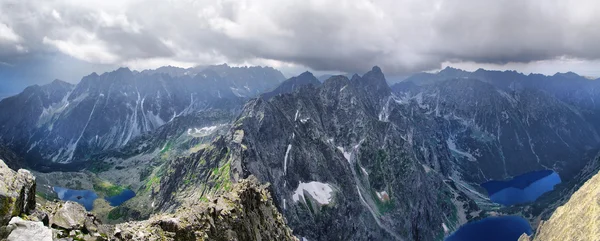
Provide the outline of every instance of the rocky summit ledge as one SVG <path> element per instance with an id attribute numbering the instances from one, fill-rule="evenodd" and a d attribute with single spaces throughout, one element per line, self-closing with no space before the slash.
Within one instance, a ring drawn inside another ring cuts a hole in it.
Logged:
<path id="1" fill-rule="evenodd" d="M 530 240 L 539 241 L 561 241 L 565 240 L 580 241 L 600 241 L 600 173 L 598 173 L 577 190 L 564 205 L 556 209 L 549 220 L 541 222 L 533 238 L 526 235 L 520 237 L 519 241 L 526 241 Z"/>
<path id="2" fill-rule="evenodd" d="M 101 224 L 95 216 L 87 212 L 80 204 L 73 202 L 43 202 L 45 205 L 36 204 L 35 195 L 35 177 L 25 170 L 14 171 L 10 169 L 0 159 L 0 195 L 2 207 L 0 219 L 0 240 L 142 240 L 259 240 L 298 240 L 274 205 L 266 185 L 261 185 L 257 179 L 252 176 L 233 185 L 231 191 L 215 198 L 199 200 L 195 203 L 181 208 L 173 214 L 158 214 L 145 221 L 128 222 L 115 225 Z"/>
<path id="3" fill-rule="evenodd" d="M 116 225 L 115 238 L 123 240 L 243 240 L 298 240 L 292 234 L 291 228 L 287 227 L 283 217 L 274 206 L 266 186 L 260 184 L 254 176 L 234 184 L 232 191 L 216 198 L 180 209 L 175 215 L 159 215 L 145 221 L 123 223 Z"/>
<path id="4" fill-rule="evenodd" d="M 0 226 L 4 226 L 7 225 L 13 216 L 17 216 L 31 212 L 36 207 L 35 194 L 35 178 L 28 170 L 21 169 L 17 172 L 12 170 L 0 159 Z"/>

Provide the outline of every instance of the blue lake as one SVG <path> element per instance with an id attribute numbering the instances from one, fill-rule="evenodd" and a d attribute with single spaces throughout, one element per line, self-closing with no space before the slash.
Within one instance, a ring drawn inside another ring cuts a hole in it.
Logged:
<path id="1" fill-rule="evenodd" d="M 516 216 L 504 216 L 502 217 L 491 217 L 483 219 L 479 221 L 468 223 L 459 228 L 458 230 L 446 238 L 445 241 L 517 241 L 520 236 L 524 233 L 531 235 L 532 231 L 530 224 L 523 218 Z"/>
<path id="2" fill-rule="evenodd" d="M 544 170 L 542 171 L 535 171 L 518 176 L 510 180 L 502 181 L 491 181 L 481 184 L 487 191 L 489 196 L 492 201 L 506 206 L 510 206 L 516 204 L 520 204 L 532 202 L 545 193 L 553 190 L 555 185 L 562 183 L 560 177 L 556 172 L 549 170 Z"/>
<path id="3" fill-rule="evenodd" d="M 77 190 L 69 189 L 61 187 L 53 187 L 53 189 L 57 194 L 60 199 L 66 201 L 73 201 L 79 203 L 83 205 L 87 211 L 91 211 L 93 208 L 94 199 L 98 198 L 97 194 L 93 191 L 87 190 Z"/>
<path id="4" fill-rule="evenodd" d="M 105 200 L 107 200 L 111 206 L 118 206 L 125 202 L 126 201 L 136 196 L 135 192 L 134 192 L 131 190 L 127 189 L 123 191 L 118 195 L 109 197 L 105 197 Z"/>

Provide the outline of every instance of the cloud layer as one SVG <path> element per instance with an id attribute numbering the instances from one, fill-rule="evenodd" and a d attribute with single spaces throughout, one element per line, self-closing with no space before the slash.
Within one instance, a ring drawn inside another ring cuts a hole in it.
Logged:
<path id="1" fill-rule="evenodd" d="M 600 2 L 593 0 L 411 0 L 179 0 L 128 0 L 122 1 L 92 0 L 88 1 L 64 0 L 26 1 L 20 0 L 0 0 L 0 63 L 10 64 L 17 56 L 39 53 L 59 52 L 94 64 L 124 65 L 140 69 L 169 64 L 183 66 L 226 62 L 236 64 L 266 64 L 279 66 L 302 66 L 317 70 L 349 72 L 362 72 L 377 64 L 390 74 L 402 74 L 438 68 L 445 62 L 465 62 L 503 64 L 513 62 L 521 63 L 566 58 L 594 61 L 600 59 Z"/>

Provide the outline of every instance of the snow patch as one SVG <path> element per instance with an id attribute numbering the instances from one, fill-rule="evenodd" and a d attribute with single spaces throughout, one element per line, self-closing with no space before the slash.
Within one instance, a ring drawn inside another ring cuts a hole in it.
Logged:
<path id="1" fill-rule="evenodd" d="M 442 227 L 445 233 L 448 233 L 450 231 L 446 224 L 444 223 L 442 223 Z"/>
<path id="2" fill-rule="evenodd" d="M 202 137 L 205 136 L 207 136 L 213 133 L 219 128 L 223 126 L 223 124 L 219 124 L 221 125 L 205 126 L 207 127 L 197 128 L 192 128 L 188 129 L 187 134 L 190 135 L 198 135 Z"/>
<path id="3" fill-rule="evenodd" d="M 336 148 L 341 151 L 343 154 L 343 155 L 350 164 L 351 162 L 351 154 L 350 152 L 346 152 L 343 147 L 339 146 Z"/>
<path id="4" fill-rule="evenodd" d="M 314 181 L 307 183 L 300 183 L 293 196 L 294 203 L 300 200 L 305 198 L 304 194 L 307 193 L 315 200 L 320 204 L 323 205 L 329 204 L 331 202 L 333 190 L 329 184 Z"/>
<path id="5" fill-rule="evenodd" d="M 432 169 L 428 166 L 424 164 L 422 164 L 423 168 L 424 168 L 426 173 L 428 173 L 432 171 Z"/>
<path id="6" fill-rule="evenodd" d="M 284 159 L 284 174 L 288 173 L 287 172 L 287 162 L 292 146 L 293 145 L 289 144 L 286 151 Z"/>
<path id="7" fill-rule="evenodd" d="M 295 114 L 294 122 L 295 121 L 297 121 L 299 114 L 299 110 L 297 110 Z"/>
<path id="8" fill-rule="evenodd" d="M 388 201 L 390 199 L 389 196 L 386 191 L 382 191 L 380 192 L 376 192 L 376 194 L 380 201 Z"/>

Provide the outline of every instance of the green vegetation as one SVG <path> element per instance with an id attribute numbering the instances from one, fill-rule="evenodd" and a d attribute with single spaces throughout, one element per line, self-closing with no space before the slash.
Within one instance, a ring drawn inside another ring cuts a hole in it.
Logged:
<path id="1" fill-rule="evenodd" d="M 382 201 L 377 195 L 376 191 L 372 190 L 371 192 L 371 196 L 372 195 L 378 210 L 380 214 L 384 214 L 389 212 L 393 210 L 395 207 L 395 202 L 394 200 L 390 198 L 390 199 L 386 201 Z"/>
<path id="2" fill-rule="evenodd" d="M 36 195 L 46 200 L 52 201 L 57 199 L 57 196 L 55 195 L 50 194 L 38 191 L 36 191 Z"/>
<path id="3" fill-rule="evenodd" d="M 112 209 L 108 214 L 108 219 L 111 220 L 117 220 L 123 218 L 125 215 L 122 211 L 120 207 L 119 207 Z"/>
<path id="4" fill-rule="evenodd" d="M 112 165 L 103 161 L 92 161 L 90 167 L 86 169 L 96 174 L 110 170 Z"/>
<path id="5" fill-rule="evenodd" d="M 172 142 L 169 140 L 160 152 L 160 154 L 164 154 L 168 152 L 172 147 Z"/>
<path id="6" fill-rule="evenodd" d="M 139 180 L 142 181 L 149 177 L 152 173 L 152 167 L 148 166 L 141 170 L 141 171 L 139 175 Z"/>
<path id="7" fill-rule="evenodd" d="M 228 161 L 226 164 L 220 167 L 217 167 L 213 169 L 211 177 L 215 180 L 214 190 L 218 191 L 222 190 L 229 191 L 231 190 L 232 184 L 230 178 L 230 164 Z"/>
<path id="8" fill-rule="evenodd" d="M 378 150 L 376 154 L 375 155 L 374 167 L 371 172 L 369 176 L 369 180 L 371 181 L 371 185 L 374 189 L 379 190 L 383 189 L 385 187 L 385 183 L 386 183 L 384 174 L 385 172 L 384 167 L 384 163 L 387 163 L 388 155 L 384 150 Z"/>
<path id="9" fill-rule="evenodd" d="M 97 180 L 99 181 L 94 182 L 93 186 L 94 190 L 98 193 L 103 194 L 106 196 L 115 196 L 120 194 L 121 192 L 125 190 L 125 187 L 119 186 L 120 185 L 115 185 L 107 181 L 101 180 Z"/>
<path id="10" fill-rule="evenodd" d="M 315 210 L 314 212 L 312 201 L 311 202 L 310 198 L 304 197 L 304 199 L 308 207 L 310 212 L 314 214 L 315 214 Z"/>

